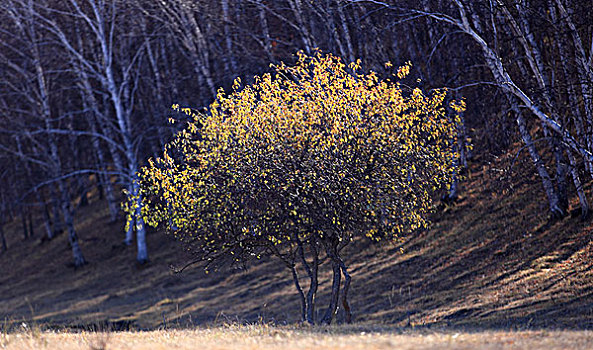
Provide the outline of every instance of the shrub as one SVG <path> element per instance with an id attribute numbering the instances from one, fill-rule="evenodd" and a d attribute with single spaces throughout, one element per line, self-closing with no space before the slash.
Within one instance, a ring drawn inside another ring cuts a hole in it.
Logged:
<path id="1" fill-rule="evenodd" d="M 317 52 L 312 57 L 299 52 L 295 66 L 282 65 L 272 66 L 273 72 L 255 78 L 252 84 L 245 86 L 237 79 L 230 94 L 219 91 L 217 98 L 204 113 L 194 113 L 187 109 L 181 110 L 192 116 L 187 125 L 164 150 L 163 156 L 149 163 L 140 173 L 143 202 L 142 213 L 147 223 L 154 226 L 162 225 L 186 245 L 198 260 L 207 261 L 206 267 L 225 262 L 244 262 L 268 255 L 278 256 L 291 271 L 301 300 L 303 321 L 330 323 L 334 317 L 341 297 L 347 322 L 351 316 L 347 297 L 351 279 L 343 258 L 343 249 L 358 236 L 375 241 L 392 241 L 405 232 L 427 227 L 433 192 L 445 184 L 452 173 L 451 160 L 454 156 L 451 145 L 454 141 L 456 117 L 448 117 L 444 103 L 446 89 L 437 89 L 427 96 L 418 87 L 406 93 L 398 81 L 409 73 L 410 63 L 398 69 L 394 79 L 380 79 L 375 72 L 363 73 L 359 61 L 346 65 L 337 57 Z M 317 290 L 319 265 L 327 261 L 333 270 L 330 302 L 322 319 L 315 320 L 314 303 Z M 306 272 L 309 281 L 306 296 L 300 282 L 298 271 Z M 451 107 L 459 112 L 463 109 L 463 103 L 452 103 Z"/>

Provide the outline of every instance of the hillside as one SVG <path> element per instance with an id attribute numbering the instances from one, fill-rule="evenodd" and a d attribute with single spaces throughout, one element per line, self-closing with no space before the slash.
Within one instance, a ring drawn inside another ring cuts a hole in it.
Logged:
<path id="1" fill-rule="evenodd" d="M 490 160 L 475 159 L 463 187 L 461 200 L 456 205 L 439 209 L 431 229 L 406 238 L 402 246 L 380 245 L 358 242 L 351 246 L 347 259 L 353 276 L 351 298 L 355 321 L 405 326 L 446 326 L 518 328 L 544 327 L 559 328 L 593 328 L 593 245 L 591 241 L 592 222 L 570 216 L 559 222 L 548 222 L 545 201 L 527 160 L 511 172 L 505 171 L 515 154 Z M 69 266 L 71 254 L 64 234 L 49 242 L 40 243 L 41 226 L 36 228 L 36 238 L 22 242 L 16 222 L 6 226 L 9 251 L 0 255 L 0 317 L 8 322 L 30 320 L 49 326 L 99 325 L 109 323 L 143 329 L 221 322 L 254 322 L 259 321 L 294 322 L 298 316 L 298 302 L 289 272 L 272 259 L 244 269 L 216 271 L 206 274 L 198 266 L 174 275 L 168 265 L 182 265 L 186 260 L 178 244 L 160 232 L 149 232 L 148 243 L 151 261 L 147 266 L 136 266 L 134 248 L 121 245 L 123 223 L 108 224 L 108 211 L 102 202 L 94 201 L 79 211 L 77 224 L 81 246 L 90 264 L 76 271 Z M 319 305 L 324 305 L 329 276 L 322 283 Z M 575 198 L 570 206 L 576 207 L 578 203 Z"/>

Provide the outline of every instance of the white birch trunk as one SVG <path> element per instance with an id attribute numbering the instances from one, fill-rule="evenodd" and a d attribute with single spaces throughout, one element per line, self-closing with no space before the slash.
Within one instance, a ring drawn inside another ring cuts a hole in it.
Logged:
<path id="1" fill-rule="evenodd" d="M 66 187 L 62 181 L 58 182 L 60 192 L 62 193 L 62 212 L 64 216 L 64 221 L 66 225 L 68 232 L 68 238 L 71 249 L 73 256 L 73 263 L 75 268 L 81 267 L 87 263 L 84 257 L 78 241 L 78 236 L 75 230 L 72 211 L 71 207 L 70 200 Z"/>

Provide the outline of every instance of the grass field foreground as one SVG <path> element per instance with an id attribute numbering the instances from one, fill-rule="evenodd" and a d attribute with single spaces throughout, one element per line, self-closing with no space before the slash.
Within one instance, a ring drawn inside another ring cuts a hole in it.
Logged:
<path id="1" fill-rule="evenodd" d="M 363 349 L 367 350 L 382 349 L 590 349 L 593 343 L 593 331 L 548 331 L 542 330 L 520 331 L 469 331 L 414 329 L 406 330 L 336 327 L 322 328 L 274 327 L 264 325 L 252 325 L 203 328 L 192 330 L 160 330 L 144 332 L 84 332 L 74 333 L 25 329 L 21 331 L 0 335 L 0 349 L 89 349 L 93 350 L 122 349 L 279 349 L 287 350 L 318 349 Z"/>

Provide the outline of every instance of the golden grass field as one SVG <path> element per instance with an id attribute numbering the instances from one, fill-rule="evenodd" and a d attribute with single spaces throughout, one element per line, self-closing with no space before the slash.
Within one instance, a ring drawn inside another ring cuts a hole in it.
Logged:
<path id="1" fill-rule="evenodd" d="M 314 349 L 318 350 L 345 349 L 377 350 L 382 349 L 404 350 L 433 349 L 544 349 L 551 350 L 590 349 L 593 345 L 593 331 L 490 331 L 418 330 L 401 330 L 343 327 L 304 328 L 296 327 L 275 327 L 263 325 L 251 325 L 249 326 L 227 326 L 189 330 L 159 330 L 143 332 L 94 332 L 66 333 L 23 330 L 15 333 L 3 334 L 0 339 L 0 349 L 58 349 L 62 350 L 79 349 L 101 350 L 188 349 L 266 349 L 299 350 Z"/>

